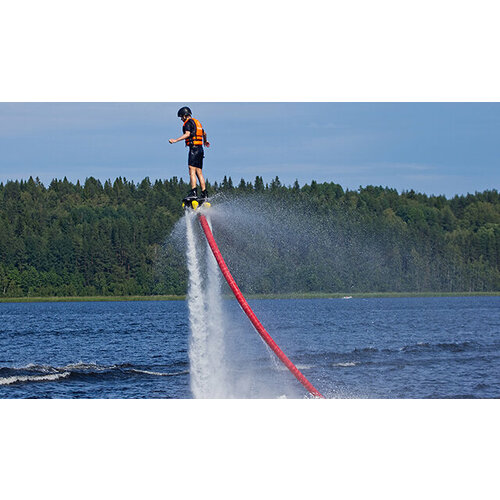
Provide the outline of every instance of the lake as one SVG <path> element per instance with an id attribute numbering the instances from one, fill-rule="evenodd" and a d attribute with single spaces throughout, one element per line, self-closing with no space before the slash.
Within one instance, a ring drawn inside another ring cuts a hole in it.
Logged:
<path id="1" fill-rule="evenodd" d="M 437 297 L 433 298 L 333 299 L 265 299 L 249 301 L 262 323 L 285 353 L 320 392 L 329 398 L 500 398 L 500 297 Z M 187 303 L 182 301 L 130 302 L 0 303 L 0 398 L 191 398 L 189 323 Z M 220 385 L 212 397 L 257 398 L 307 398 L 307 392 L 270 351 L 254 330 L 234 300 L 223 300 L 224 315 L 223 360 L 214 365 L 206 364 L 204 370 L 224 374 L 211 383 Z"/>

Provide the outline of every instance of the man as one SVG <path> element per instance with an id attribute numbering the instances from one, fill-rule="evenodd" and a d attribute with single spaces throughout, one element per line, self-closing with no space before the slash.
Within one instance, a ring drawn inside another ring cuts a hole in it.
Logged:
<path id="1" fill-rule="evenodd" d="M 197 179 L 199 180 L 201 191 L 201 197 L 205 202 L 208 198 L 205 182 L 202 171 L 204 154 L 203 145 L 210 147 L 206 134 L 200 122 L 192 117 L 192 113 L 189 107 L 182 107 L 177 114 L 179 118 L 183 121 L 183 135 L 176 139 L 169 139 L 169 143 L 173 144 L 180 141 L 185 140 L 186 146 L 189 146 L 189 151 L 188 162 L 191 190 L 186 199 L 198 199 L 197 186 Z"/>

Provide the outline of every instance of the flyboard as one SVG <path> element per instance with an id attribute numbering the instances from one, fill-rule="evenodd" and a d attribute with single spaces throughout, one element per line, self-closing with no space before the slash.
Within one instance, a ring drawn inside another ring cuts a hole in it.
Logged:
<path id="1" fill-rule="evenodd" d="M 189 208 L 195 210 L 199 207 L 203 205 L 205 207 L 209 207 L 212 205 L 204 198 L 196 197 L 192 196 L 188 196 L 182 200 L 182 208 L 188 209 Z"/>
<path id="2" fill-rule="evenodd" d="M 198 218 L 208 243 L 219 266 L 223 275 L 241 307 L 258 333 L 280 360 L 298 380 L 313 396 L 324 399 L 324 397 L 309 381 L 298 369 L 279 347 L 261 323 L 249 305 L 239 288 L 229 270 L 224 260 L 216 242 L 205 215 L 201 211 L 197 211 Z M 185 198 L 182 203 L 183 208 L 197 210 L 202 204 L 204 208 L 210 207 L 210 203 L 203 199 L 193 198 Z"/>

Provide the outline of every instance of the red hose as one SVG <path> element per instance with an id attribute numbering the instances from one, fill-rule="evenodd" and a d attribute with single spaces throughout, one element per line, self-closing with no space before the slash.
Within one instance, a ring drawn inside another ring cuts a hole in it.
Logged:
<path id="1" fill-rule="evenodd" d="M 243 310 L 246 314 L 257 331 L 282 362 L 312 395 L 321 398 L 325 398 L 307 379 L 288 358 L 278 346 L 260 322 L 244 297 L 231 274 L 226 264 L 216 243 L 213 235 L 205 216 L 200 214 L 199 220 L 213 254 L 227 282 Z"/>

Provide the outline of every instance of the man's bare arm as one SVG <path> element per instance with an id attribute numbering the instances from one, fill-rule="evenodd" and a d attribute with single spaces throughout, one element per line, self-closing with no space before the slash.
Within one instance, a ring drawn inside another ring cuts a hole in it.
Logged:
<path id="1" fill-rule="evenodd" d="M 183 135 L 176 139 L 169 139 L 169 143 L 172 144 L 173 144 L 186 139 L 190 137 L 191 134 L 190 131 L 186 131 Z"/>

